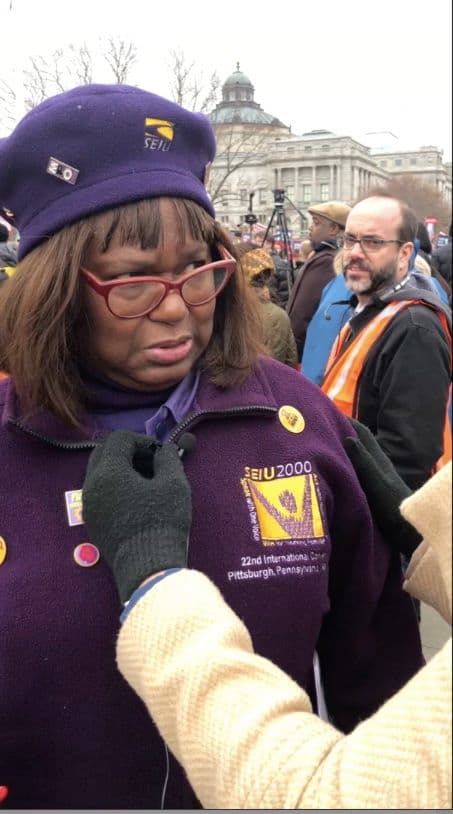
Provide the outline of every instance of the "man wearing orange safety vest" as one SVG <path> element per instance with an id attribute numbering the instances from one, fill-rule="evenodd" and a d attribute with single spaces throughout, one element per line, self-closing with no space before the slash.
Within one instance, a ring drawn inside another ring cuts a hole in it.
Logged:
<path id="1" fill-rule="evenodd" d="M 363 200 L 353 207 L 347 219 L 343 242 L 343 265 L 346 284 L 352 293 L 351 303 L 354 313 L 334 342 L 326 368 L 322 388 L 344 414 L 357 418 L 371 430 L 403 479 L 411 489 L 416 490 L 430 477 L 434 470 L 451 458 L 451 430 L 447 415 L 451 367 L 451 312 L 435 293 L 419 287 L 408 271 L 417 229 L 417 218 L 414 212 L 402 202 L 384 195 L 376 195 Z"/>

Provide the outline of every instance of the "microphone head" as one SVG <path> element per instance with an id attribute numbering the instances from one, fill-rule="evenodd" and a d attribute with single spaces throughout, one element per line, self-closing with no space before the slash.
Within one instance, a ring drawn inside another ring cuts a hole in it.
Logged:
<path id="1" fill-rule="evenodd" d="M 185 432 L 179 439 L 177 444 L 179 451 L 178 453 L 181 458 L 192 451 L 194 447 L 196 442 L 196 438 L 193 434 L 189 432 Z"/>

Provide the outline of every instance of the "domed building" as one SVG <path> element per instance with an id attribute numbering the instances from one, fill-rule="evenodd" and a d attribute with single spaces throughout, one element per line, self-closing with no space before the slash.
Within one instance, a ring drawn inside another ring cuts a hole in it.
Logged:
<path id="1" fill-rule="evenodd" d="M 277 118 L 265 112 L 262 108 L 254 99 L 254 87 L 251 81 L 240 69 L 239 63 L 237 63 L 236 69 L 226 80 L 222 88 L 222 100 L 210 115 L 211 122 L 215 125 L 252 125 L 257 128 L 263 125 L 268 129 L 275 129 L 289 135 L 290 130 Z"/>
<path id="2" fill-rule="evenodd" d="M 209 190 L 216 208 L 219 220 L 230 227 L 241 221 L 249 203 L 249 193 L 257 188 L 262 190 L 272 188 L 273 178 L 268 163 L 269 148 L 280 138 L 291 138 L 291 130 L 275 116 L 264 111 L 254 98 L 255 89 L 251 81 L 237 63 L 235 71 L 227 78 L 222 87 L 222 100 L 209 115 L 215 131 L 217 143 L 217 153 L 209 177 Z M 261 208 L 264 203 L 270 202 L 269 193 L 261 193 L 253 203 Z"/>
<path id="3" fill-rule="evenodd" d="M 208 187 L 218 219 L 229 231 L 244 230 L 251 200 L 259 223 L 249 229 L 251 237 L 269 222 L 274 228 L 275 201 L 274 190 L 285 190 L 284 204 L 287 223 L 295 244 L 305 237 L 309 219 L 308 208 L 332 199 L 352 203 L 371 189 L 383 184 L 394 175 L 417 172 L 445 192 L 446 199 L 451 201 L 451 169 L 443 165 L 441 151 L 431 147 L 409 152 L 378 152 L 370 146 L 344 134 L 336 134 L 327 129 L 312 129 L 297 136 L 274 115 L 268 113 L 255 101 L 253 84 L 237 63 L 235 70 L 222 85 L 222 100 L 209 115 L 217 138 L 217 153 L 209 174 Z M 273 234 L 278 240 L 278 233 L 273 227 Z"/>

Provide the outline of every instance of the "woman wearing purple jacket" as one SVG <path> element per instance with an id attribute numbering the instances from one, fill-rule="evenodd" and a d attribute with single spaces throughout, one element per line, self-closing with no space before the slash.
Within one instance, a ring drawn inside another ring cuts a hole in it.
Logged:
<path id="1" fill-rule="evenodd" d="M 83 526 L 81 491 L 91 450 L 113 429 L 127 429 L 177 443 L 188 429 L 197 441 L 184 463 L 192 490 L 193 520 L 188 549 L 189 565 L 208 574 L 250 630 L 256 651 L 271 659 L 303 686 L 316 704 L 314 657 L 317 652 L 328 714 L 337 727 L 348 732 L 398 689 L 422 664 L 419 634 L 410 599 L 402 593 L 399 562 L 374 527 L 365 497 L 342 445 L 351 425 L 315 386 L 290 369 L 261 355 L 256 313 L 227 236 L 218 224 L 204 184 L 216 150 L 209 119 L 136 87 L 94 85 L 77 88 L 48 100 L 30 112 L 0 146 L 0 206 L 22 233 L 16 274 L 0 293 L 0 368 L 10 375 L 0 386 L 1 509 L 0 514 L 0 780 L 9 790 L 5 808 L 193 808 L 199 805 L 179 765 L 171 758 L 143 706 L 115 668 L 114 653 L 122 603 L 128 600 L 128 589 L 118 598 L 111 572 Z M 130 513 L 141 511 L 131 499 Z"/>

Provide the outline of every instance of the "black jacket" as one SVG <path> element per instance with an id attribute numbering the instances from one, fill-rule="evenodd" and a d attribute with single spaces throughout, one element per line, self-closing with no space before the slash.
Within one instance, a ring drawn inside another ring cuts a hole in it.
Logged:
<path id="1" fill-rule="evenodd" d="M 306 262 L 302 268 L 292 288 L 287 308 L 297 345 L 300 359 L 303 352 L 308 326 L 319 304 L 322 292 L 325 286 L 335 275 L 333 263 L 337 250 L 336 246 L 324 242 L 316 247 L 313 254 Z"/>
<path id="2" fill-rule="evenodd" d="M 271 285 L 273 290 L 274 296 L 273 298 L 275 302 L 285 308 L 287 304 L 290 290 L 293 278 L 293 272 L 289 263 L 289 261 L 283 258 L 275 252 L 270 252 L 274 263 L 275 272 L 271 281 Z"/>
<path id="3" fill-rule="evenodd" d="M 431 475 L 433 466 L 442 454 L 444 425 L 451 371 L 450 351 L 451 346 L 435 311 L 427 305 L 417 304 L 406 309 L 396 315 L 371 349 L 366 360 L 356 393 L 357 418 L 371 430 L 403 479 L 412 490 L 418 489 Z M 435 294 L 408 285 L 398 292 L 374 297 L 372 302 L 350 320 L 351 338 L 356 336 L 373 317 L 391 300 L 422 300 L 433 305 L 444 313 L 451 327 L 450 311 Z"/>
<path id="4" fill-rule="evenodd" d="M 439 272 L 449 285 L 451 288 L 452 284 L 452 239 L 450 238 L 447 244 L 438 248 L 438 249 L 433 252 L 432 259 Z"/>

